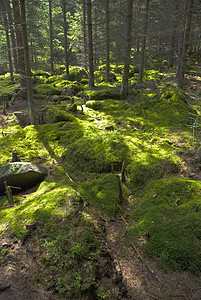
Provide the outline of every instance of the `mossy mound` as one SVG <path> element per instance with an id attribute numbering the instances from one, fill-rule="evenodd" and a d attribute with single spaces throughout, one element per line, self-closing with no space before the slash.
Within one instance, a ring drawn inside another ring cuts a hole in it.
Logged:
<path id="1" fill-rule="evenodd" d="M 65 121 L 66 122 L 74 122 L 76 121 L 76 117 L 71 114 L 66 110 L 66 106 L 63 107 L 63 106 L 48 105 L 46 108 L 46 114 L 48 119 L 50 123 L 56 123 Z"/>
<path id="2" fill-rule="evenodd" d="M 1 79 L 0 82 L 0 100 L 2 100 L 6 99 L 10 100 L 12 97 L 16 92 L 19 89 L 20 85 L 20 84 L 14 82 L 9 79 L 5 78 L 6 79 Z"/>
<path id="3" fill-rule="evenodd" d="M 100 89 L 96 90 L 87 90 L 83 93 L 88 97 L 89 97 L 90 100 L 96 100 L 113 99 L 119 99 L 120 97 L 118 93 L 113 93 L 112 90 L 108 89 Z"/>
<path id="4" fill-rule="evenodd" d="M 64 155 L 63 160 L 73 164 L 77 169 L 82 171 L 89 172 L 110 172 L 113 168 L 120 171 L 123 161 L 129 161 L 129 150 L 127 146 L 121 136 L 118 136 L 115 132 L 111 133 L 100 133 L 98 132 L 92 136 L 94 137 L 89 137 L 85 136 L 77 141 L 71 145 L 69 147 Z"/>
<path id="5" fill-rule="evenodd" d="M 159 257 L 160 265 L 165 268 L 169 268 L 173 270 L 182 270 L 186 269 L 197 274 L 201 268 L 201 254 L 200 250 L 201 244 L 201 222 L 200 213 L 196 208 L 201 204 L 200 193 L 201 184 L 183 177 L 169 177 L 171 178 L 162 179 L 152 182 L 146 187 L 139 200 L 136 200 L 131 215 L 137 223 L 130 231 L 129 238 L 138 237 L 144 237 L 144 248 L 151 257 Z"/>
<path id="6" fill-rule="evenodd" d="M 88 75 L 87 71 L 83 68 L 76 66 L 70 66 L 69 71 L 69 79 L 73 81 L 78 81 L 78 82 L 82 80 L 80 79 L 88 79 Z"/>
<path id="7" fill-rule="evenodd" d="M 115 174 L 108 174 L 106 175 L 101 175 L 97 178 L 96 179 L 88 180 L 84 183 L 82 185 L 83 190 L 82 193 L 84 198 L 88 199 L 89 203 L 98 211 L 105 213 L 109 216 L 113 215 L 115 203 L 115 199 L 118 198 L 119 192 L 117 180 L 117 178 Z"/>
<path id="8" fill-rule="evenodd" d="M 196 111 L 193 111 L 188 103 L 183 100 L 176 92 L 172 92 L 169 97 L 162 97 L 159 99 L 155 99 L 148 101 L 144 101 L 139 104 L 135 106 L 135 112 L 136 116 L 143 117 L 146 122 L 156 126 L 160 126 L 180 128 L 191 125 L 192 121 L 192 117 L 191 114 L 192 112 L 196 113 Z"/>
<path id="9" fill-rule="evenodd" d="M 115 111 L 118 115 L 118 112 L 123 111 L 121 110 L 125 111 L 130 108 L 132 107 L 132 106 L 126 103 L 120 102 L 122 101 L 118 101 L 107 99 L 109 100 L 105 100 L 99 101 L 93 100 L 87 101 L 86 106 L 94 110 L 96 110 L 109 113 L 111 112 L 115 114 Z"/>
<path id="10" fill-rule="evenodd" d="M 37 85 L 36 89 L 38 93 L 45 96 L 56 95 L 61 95 L 61 90 L 55 87 L 51 84 L 41 84 Z"/>
<path id="11" fill-rule="evenodd" d="M 145 152 L 144 155 L 140 155 L 136 157 L 132 163 L 127 166 L 127 173 L 130 180 L 134 185 L 139 187 L 143 185 L 150 180 L 155 180 L 160 178 L 164 176 L 164 175 L 176 173 L 179 171 L 179 165 L 175 162 L 174 161 L 169 159 L 170 160 L 159 158 L 158 158 Z"/>

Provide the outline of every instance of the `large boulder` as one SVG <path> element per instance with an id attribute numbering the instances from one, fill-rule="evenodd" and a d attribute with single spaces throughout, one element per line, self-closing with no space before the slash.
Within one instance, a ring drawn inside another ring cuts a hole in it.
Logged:
<path id="1" fill-rule="evenodd" d="M 6 181 L 8 186 L 17 187 L 12 189 L 13 194 L 19 193 L 20 191 L 25 190 L 36 185 L 37 184 L 43 181 L 44 178 L 47 174 L 47 169 L 43 167 L 35 165 L 31 163 L 25 162 L 14 162 L 1 166 L 0 169 L 0 195 L 5 195 L 4 181 L 5 182 Z"/>

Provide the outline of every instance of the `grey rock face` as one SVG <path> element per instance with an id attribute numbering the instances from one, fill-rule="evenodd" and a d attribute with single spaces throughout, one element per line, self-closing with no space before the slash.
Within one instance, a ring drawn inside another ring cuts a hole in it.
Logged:
<path id="1" fill-rule="evenodd" d="M 43 167 L 35 165 L 31 163 L 25 162 L 14 162 L 1 166 L 0 169 L 0 195 L 5 195 L 4 181 L 6 181 L 9 186 L 15 187 L 17 188 L 12 188 L 12 193 L 15 194 L 34 186 L 39 183 L 43 181 L 45 176 L 47 175 L 47 169 Z M 21 189 L 16 189 L 19 188 Z"/>

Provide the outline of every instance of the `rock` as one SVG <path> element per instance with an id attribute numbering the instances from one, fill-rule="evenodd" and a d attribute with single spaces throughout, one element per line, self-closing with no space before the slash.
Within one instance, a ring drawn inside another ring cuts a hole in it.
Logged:
<path id="1" fill-rule="evenodd" d="M 5 195 L 4 181 L 6 181 L 8 186 L 16 187 L 17 188 L 12 188 L 12 193 L 14 194 L 19 193 L 19 191 L 25 190 L 34 186 L 39 183 L 43 181 L 44 178 L 47 174 L 48 173 L 46 168 L 39 166 L 26 162 L 14 162 L 1 166 L 0 169 L 0 195 Z"/>
<path id="2" fill-rule="evenodd" d="M 105 130 L 112 131 L 115 129 L 113 125 L 109 125 L 105 127 Z"/>
<path id="3" fill-rule="evenodd" d="M 20 111 L 15 111 L 14 114 L 18 120 L 19 125 L 23 128 L 30 124 L 30 122 L 29 115 L 27 113 Z"/>

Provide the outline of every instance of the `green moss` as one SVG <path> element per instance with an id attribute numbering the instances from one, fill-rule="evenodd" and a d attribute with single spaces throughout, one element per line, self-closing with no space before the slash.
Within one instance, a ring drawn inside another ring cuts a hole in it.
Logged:
<path id="1" fill-rule="evenodd" d="M 97 132 L 93 137 L 89 137 L 85 136 L 72 144 L 69 147 L 64 155 L 63 160 L 73 164 L 79 170 L 87 172 L 98 172 L 111 171 L 112 165 L 116 170 L 120 170 L 123 161 L 129 161 L 129 150 L 121 136 L 114 132 L 110 133 L 106 132 L 102 133 Z"/>
<path id="2" fill-rule="evenodd" d="M 77 66 L 70 66 L 69 70 L 69 74 L 70 80 L 75 81 L 81 81 L 81 79 L 88 79 L 88 75 L 85 69 Z"/>
<path id="3" fill-rule="evenodd" d="M 150 237 L 144 242 L 144 248 L 149 255 L 159 258 L 161 266 L 175 270 L 187 269 L 192 272 L 197 272 L 201 267 L 201 255 L 199 250 L 201 245 L 201 220 L 199 212 L 196 211 L 196 206 L 201 204 L 200 195 L 200 190 L 201 186 L 199 182 L 192 181 L 183 177 L 172 177 L 164 179 L 158 180 L 151 183 L 147 186 L 141 196 L 139 202 L 136 202 L 130 215 L 135 219 L 137 223 L 131 230 L 129 236 L 143 236 L 143 238 L 148 231 Z"/>
<path id="4" fill-rule="evenodd" d="M 115 201 L 116 197 L 118 198 L 119 193 L 117 180 L 116 175 L 112 174 L 108 174 L 106 175 L 100 175 L 97 179 L 91 180 L 87 180 L 84 184 L 83 182 L 82 187 L 84 190 L 83 194 L 84 198 L 88 199 L 91 205 L 98 211 L 105 212 L 108 216 L 112 216 L 114 209 Z"/>
<path id="5" fill-rule="evenodd" d="M 158 158 L 146 152 L 144 154 L 138 155 L 137 154 L 135 161 L 128 165 L 127 170 L 128 175 L 131 181 L 134 185 L 139 187 L 140 186 L 144 185 L 148 180 L 153 180 L 161 178 L 164 174 L 168 174 L 177 173 L 179 170 L 179 165 L 175 162 L 169 159 Z"/>
<path id="6" fill-rule="evenodd" d="M 105 89 L 99 89 L 97 90 L 89 90 L 85 91 L 85 95 L 89 97 L 90 101 L 91 99 L 96 100 L 113 99 L 119 99 L 119 94 L 115 94 L 111 91 L 113 90 Z"/>
<path id="7" fill-rule="evenodd" d="M 39 94 L 47 96 L 52 95 L 59 95 L 61 94 L 61 90 L 55 87 L 51 84 L 40 84 L 38 85 L 37 85 L 36 89 L 38 93 L 41 93 Z"/>
<path id="8" fill-rule="evenodd" d="M 66 122 L 74 122 L 76 121 L 76 117 L 69 113 L 64 109 L 62 109 L 62 106 L 58 106 L 50 105 L 46 107 L 46 112 L 49 122 L 54 123 L 65 121 Z"/>

